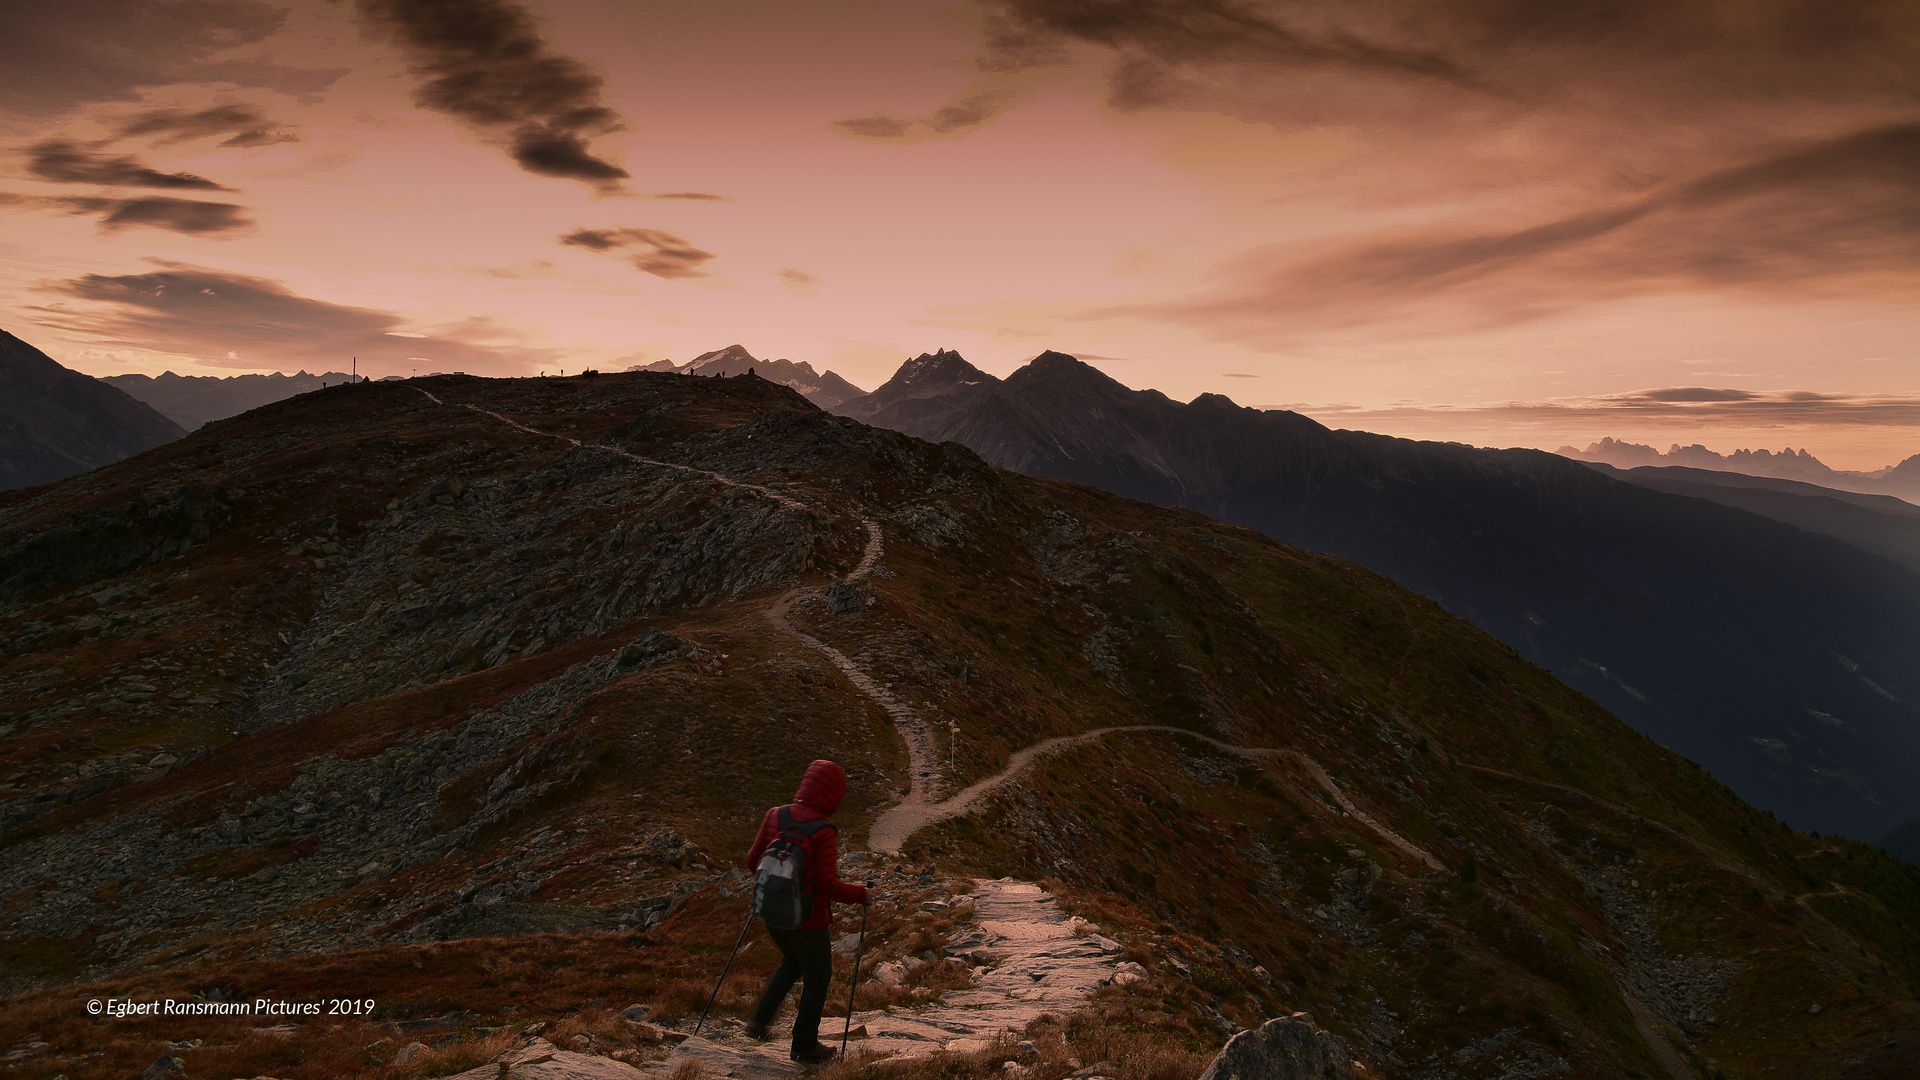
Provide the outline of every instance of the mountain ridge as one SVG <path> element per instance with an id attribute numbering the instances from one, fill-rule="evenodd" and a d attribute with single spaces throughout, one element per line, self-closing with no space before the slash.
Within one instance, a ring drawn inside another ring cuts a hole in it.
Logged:
<path id="1" fill-rule="evenodd" d="M 116 387 L 60 365 L 34 346 L 0 329 L 0 489 L 25 487 L 50 482 L 111 463 L 184 435 L 181 426 Z"/>
<path id="2" fill-rule="evenodd" d="M 1294 412 L 1250 410 L 1214 394 L 1180 405 L 1153 391 L 1136 391 L 1063 354 L 1051 353 L 997 384 L 940 389 L 921 378 L 909 403 L 892 382 L 839 408 L 932 440 L 957 440 L 999 467 L 1078 482 L 1163 505 L 1180 505 L 1368 565 L 1467 616 L 1661 741 L 1704 763 L 1746 795 L 1809 828 L 1871 838 L 1911 813 L 1901 770 L 1920 765 L 1913 723 L 1920 673 L 1905 657 L 1920 654 L 1920 576 L 1887 558 L 1731 506 L 1655 491 L 1600 475 L 1584 463 L 1533 450 L 1487 450 L 1331 429 Z"/>
<path id="3" fill-rule="evenodd" d="M 100 380 L 144 401 L 189 432 L 209 422 L 225 419 L 278 400 L 348 381 L 351 375 L 341 372 L 310 374 L 303 369 L 291 376 L 279 372 L 230 376 L 183 376 L 170 371 L 152 377 L 137 373 L 106 376 Z"/>
<path id="4" fill-rule="evenodd" d="M 1920 571 L 1920 507 L 1893 496 L 1842 491 L 1801 481 L 1671 466 L 1642 466 L 1623 471 L 1601 462 L 1586 462 L 1591 467 L 1631 483 L 1666 492 L 1703 498 L 1840 540 L 1858 548 Z"/>
<path id="5" fill-rule="evenodd" d="M 1561 446 L 1555 453 L 1577 460 L 1604 463 L 1623 470 L 1641 467 L 1682 467 L 1798 481 L 1858 493 L 1887 495 L 1912 503 L 1920 499 L 1920 453 L 1875 471 L 1833 470 L 1804 449 L 1787 448 L 1779 452 L 1741 449 L 1724 456 L 1699 444 L 1684 447 L 1675 442 L 1665 454 L 1649 445 L 1629 443 L 1605 437 L 1582 451 L 1572 446 Z"/>

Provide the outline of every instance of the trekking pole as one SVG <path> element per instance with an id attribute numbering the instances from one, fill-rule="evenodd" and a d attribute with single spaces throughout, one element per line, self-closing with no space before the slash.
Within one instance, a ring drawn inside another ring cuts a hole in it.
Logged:
<path id="1" fill-rule="evenodd" d="M 861 953 L 863 949 L 868 910 L 868 906 L 863 903 L 861 925 L 857 942 L 855 958 L 849 993 L 849 1006 L 840 1055 L 844 1061 L 854 1010 L 854 998 L 857 987 Z"/>
<path id="2" fill-rule="evenodd" d="M 744 940 L 744 936 L 751 924 L 753 917 L 751 907 L 746 921 L 743 925 L 712 994 L 693 1033 L 694 1037 L 698 1035 L 715 1001 L 733 960 L 737 954 Z"/>

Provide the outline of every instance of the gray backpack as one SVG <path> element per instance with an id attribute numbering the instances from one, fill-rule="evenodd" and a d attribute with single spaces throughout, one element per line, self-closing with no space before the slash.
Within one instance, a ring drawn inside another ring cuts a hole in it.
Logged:
<path id="1" fill-rule="evenodd" d="M 801 928 L 812 916 L 813 893 L 808 841 L 814 833 L 832 824 L 827 818 L 798 823 L 792 818 L 789 805 L 777 810 L 777 836 L 768 846 L 757 867 L 751 912 L 771 928 L 789 930 Z"/>

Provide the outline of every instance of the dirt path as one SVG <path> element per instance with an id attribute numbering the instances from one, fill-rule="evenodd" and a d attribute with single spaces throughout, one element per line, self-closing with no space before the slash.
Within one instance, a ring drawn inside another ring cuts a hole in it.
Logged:
<path id="1" fill-rule="evenodd" d="M 807 505 L 788 495 L 771 488 L 735 480 L 718 473 L 690 466 L 647 458 L 616 447 L 600 444 L 587 444 L 571 437 L 531 428 L 499 413 L 468 403 L 448 403 L 423 388 L 411 387 L 435 403 L 465 408 L 492 418 L 514 429 L 540 437 L 558 439 L 578 448 L 604 451 L 644 464 L 689 472 L 708 478 L 723 485 L 751 491 L 774 500 L 787 508 L 804 512 L 810 509 Z"/>
<path id="2" fill-rule="evenodd" d="M 1817 891 L 1804 893 L 1795 897 L 1795 903 L 1812 913 L 1812 908 L 1807 902 L 1810 898 L 1820 897 L 1824 898 L 1833 897 L 1844 897 L 1850 895 L 1849 890 L 1842 884 L 1838 882 L 1832 882 L 1833 890 L 1823 892 Z"/>
<path id="3" fill-rule="evenodd" d="M 762 614 L 777 629 L 796 639 L 801 645 L 822 655 L 891 716 L 908 748 L 910 763 L 909 789 L 903 797 L 902 806 L 923 806 L 936 798 L 941 787 L 937 750 L 931 727 L 915 710 L 894 698 L 842 652 L 793 626 L 787 617 L 794 603 L 804 598 L 819 598 L 826 590 L 816 586 L 789 590 Z M 434 403 L 464 408 L 491 418 L 510 427 L 538 437 L 558 439 L 574 447 L 608 452 L 641 464 L 692 473 L 718 483 L 767 497 L 790 509 L 805 512 L 813 509 L 790 495 L 771 488 L 734 479 L 710 470 L 648 458 L 605 444 L 587 444 L 578 439 L 529 427 L 500 413 L 468 403 L 449 403 L 421 387 L 412 387 Z M 869 577 L 884 552 L 883 534 L 879 524 L 867 518 L 857 518 L 867 536 L 861 559 L 842 581 L 852 584 Z"/>
<path id="4" fill-rule="evenodd" d="M 842 652 L 792 625 L 786 616 L 794 603 L 805 597 L 819 598 L 825 591 L 818 587 L 789 590 L 762 614 L 776 628 L 794 638 L 805 647 L 819 653 L 839 670 L 858 689 L 882 707 L 893 720 L 909 751 L 910 785 L 900 802 L 886 813 L 894 813 L 904 807 L 924 807 L 936 798 L 942 786 L 937 748 L 931 727 L 915 710 L 897 700 Z M 880 548 L 878 525 L 867 521 L 870 538 L 867 558 L 846 580 L 851 581 L 867 570 Z M 898 846 L 888 849 L 875 849 L 897 854 Z"/>
<path id="5" fill-rule="evenodd" d="M 986 795 L 1016 779 L 1028 766 L 1041 757 L 1086 744 L 1115 733 L 1144 732 L 1171 734 L 1198 739 L 1224 752 L 1250 759 L 1289 757 L 1299 762 L 1339 807 L 1401 853 L 1435 871 L 1444 872 L 1446 868 L 1424 849 L 1406 840 L 1358 808 L 1334 782 L 1317 761 L 1296 750 L 1237 746 L 1185 728 L 1156 725 L 1128 725 L 1101 728 L 1070 736 L 1054 738 L 1029 746 L 1011 755 L 1005 770 L 970 786 L 943 802 L 903 802 L 882 813 L 870 830 L 869 845 L 878 852 L 897 853 L 906 840 L 919 829 L 972 810 Z"/>
<path id="6" fill-rule="evenodd" d="M 1653 1055 L 1674 1080 L 1699 1080 L 1663 1032 L 1658 1022 L 1640 1001 L 1620 986 L 1620 994 L 1629 1011 L 1636 1028 Z"/>

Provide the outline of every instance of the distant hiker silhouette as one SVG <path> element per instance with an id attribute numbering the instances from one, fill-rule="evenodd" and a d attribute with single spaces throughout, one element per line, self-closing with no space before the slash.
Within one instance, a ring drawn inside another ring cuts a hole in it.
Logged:
<path id="1" fill-rule="evenodd" d="M 763 920 L 783 959 L 771 978 L 745 1033 L 764 1040 L 769 1025 L 796 981 L 805 980 L 791 1039 L 790 1059 L 810 1065 L 832 1059 L 834 1050 L 819 1042 L 818 1033 L 833 968 L 827 929 L 832 902 L 867 904 L 869 895 L 865 886 L 841 881 L 837 872 L 838 849 L 835 830 L 828 818 L 840 807 L 847 789 L 846 773 L 837 763 L 818 759 L 809 766 L 791 805 L 769 808 L 744 864 L 756 873 L 753 912 Z"/>

